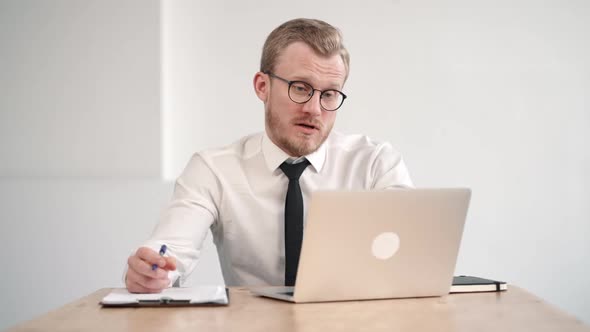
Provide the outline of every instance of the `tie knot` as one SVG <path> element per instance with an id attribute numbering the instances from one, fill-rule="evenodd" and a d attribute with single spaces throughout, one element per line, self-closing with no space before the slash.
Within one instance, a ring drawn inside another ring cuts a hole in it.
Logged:
<path id="1" fill-rule="evenodd" d="M 290 164 L 286 162 L 283 162 L 280 166 L 280 168 L 283 172 L 289 179 L 290 180 L 299 180 L 299 179 L 301 175 L 308 165 L 310 165 L 310 163 L 307 159 L 299 163 L 294 164 Z"/>

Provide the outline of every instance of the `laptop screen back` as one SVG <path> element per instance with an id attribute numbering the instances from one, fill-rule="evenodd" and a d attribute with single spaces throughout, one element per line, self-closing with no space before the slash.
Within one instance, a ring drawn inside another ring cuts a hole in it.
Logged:
<path id="1" fill-rule="evenodd" d="M 350 192 L 335 191 L 314 193 L 309 205 L 294 295 L 295 302 L 307 302 L 408 297 L 438 296 L 447 294 L 451 285 L 471 192 L 467 189 L 401 189 L 382 191 Z"/>

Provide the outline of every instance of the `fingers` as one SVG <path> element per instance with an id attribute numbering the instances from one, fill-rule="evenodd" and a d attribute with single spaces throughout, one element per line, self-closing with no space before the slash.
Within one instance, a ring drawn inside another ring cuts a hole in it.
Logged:
<path id="1" fill-rule="evenodd" d="M 166 257 L 162 256 L 158 253 L 151 249 L 146 247 L 142 247 L 137 250 L 136 255 L 141 259 L 149 264 L 150 268 L 155 264 L 160 268 L 171 271 L 172 270 L 176 270 L 176 259 L 172 257 Z"/>
<path id="2" fill-rule="evenodd" d="M 159 293 L 160 291 L 155 290 L 151 290 L 140 285 L 136 283 L 130 282 L 127 283 L 127 288 L 130 293 Z"/>
<path id="3" fill-rule="evenodd" d="M 149 263 L 150 267 L 155 263 L 158 267 L 162 267 L 166 265 L 166 261 L 165 261 L 164 257 L 160 256 L 157 252 L 149 248 L 145 247 L 140 247 L 137 251 L 135 255 L 145 262 Z"/>
<path id="4" fill-rule="evenodd" d="M 169 279 L 156 279 L 144 276 L 138 273 L 131 269 L 129 269 L 127 273 L 126 280 L 126 286 L 129 291 L 133 293 L 158 293 L 169 286 Z"/>
<path id="5" fill-rule="evenodd" d="M 168 278 L 168 270 L 176 270 L 176 259 L 172 257 L 163 257 L 148 247 L 143 247 L 138 249 L 135 255 L 130 256 L 128 260 L 128 271 L 125 279 L 126 285 L 129 291 L 135 293 L 157 293 L 168 287 L 170 282 Z M 154 270 L 152 268 L 153 263 L 160 267 Z"/>
<path id="6" fill-rule="evenodd" d="M 129 257 L 128 262 L 129 269 L 132 270 L 138 274 L 147 277 L 157 279 L 162 279 L 167 278 L 168 273 L 165 269 L 160 269 L 152 270 L 152 263 L 147 262 L 143 260 L 136 255 L 134 255 Z"/>
<path id="7" fill-rule="evenodd" d="M 176 259 L 173 257 L 164 257 L 166 262 L 165 266 L 162 268 L 168 271 L 172 271 L 176 270 Z"/>

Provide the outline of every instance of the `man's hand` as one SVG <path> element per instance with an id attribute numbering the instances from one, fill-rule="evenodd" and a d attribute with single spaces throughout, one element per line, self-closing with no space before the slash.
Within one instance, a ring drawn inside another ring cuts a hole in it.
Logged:
<path id="1" fill-rule="evenodd" d="M 172 257 L 165 257 L 161 256 L 155 251 L 146 247 L 140 247 L 134 255 L 130 256 L 128 260 L 128 269 L 125 280 L 128 291 L 132 293 L 158 293 L 167 288 L 170 282 L 168 278 L 168 271 L 176 270 L 176 260 Z M 154 270 L 151 269 L 153 264 L 157 264 L 158 268 Z"/>

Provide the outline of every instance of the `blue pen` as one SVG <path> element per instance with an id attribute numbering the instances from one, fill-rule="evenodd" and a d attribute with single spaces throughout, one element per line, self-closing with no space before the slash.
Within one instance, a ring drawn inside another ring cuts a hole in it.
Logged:
<path id="1" fill-rule="evenodd" d="M 161 247 L 159 252 L 160 256 L 162 256 L 166 253 L 167 247 L 164 243 Z M 156 270 L 158 266 L 157 264 L 153 264 L 152 266 L 152 270 Z"/>

